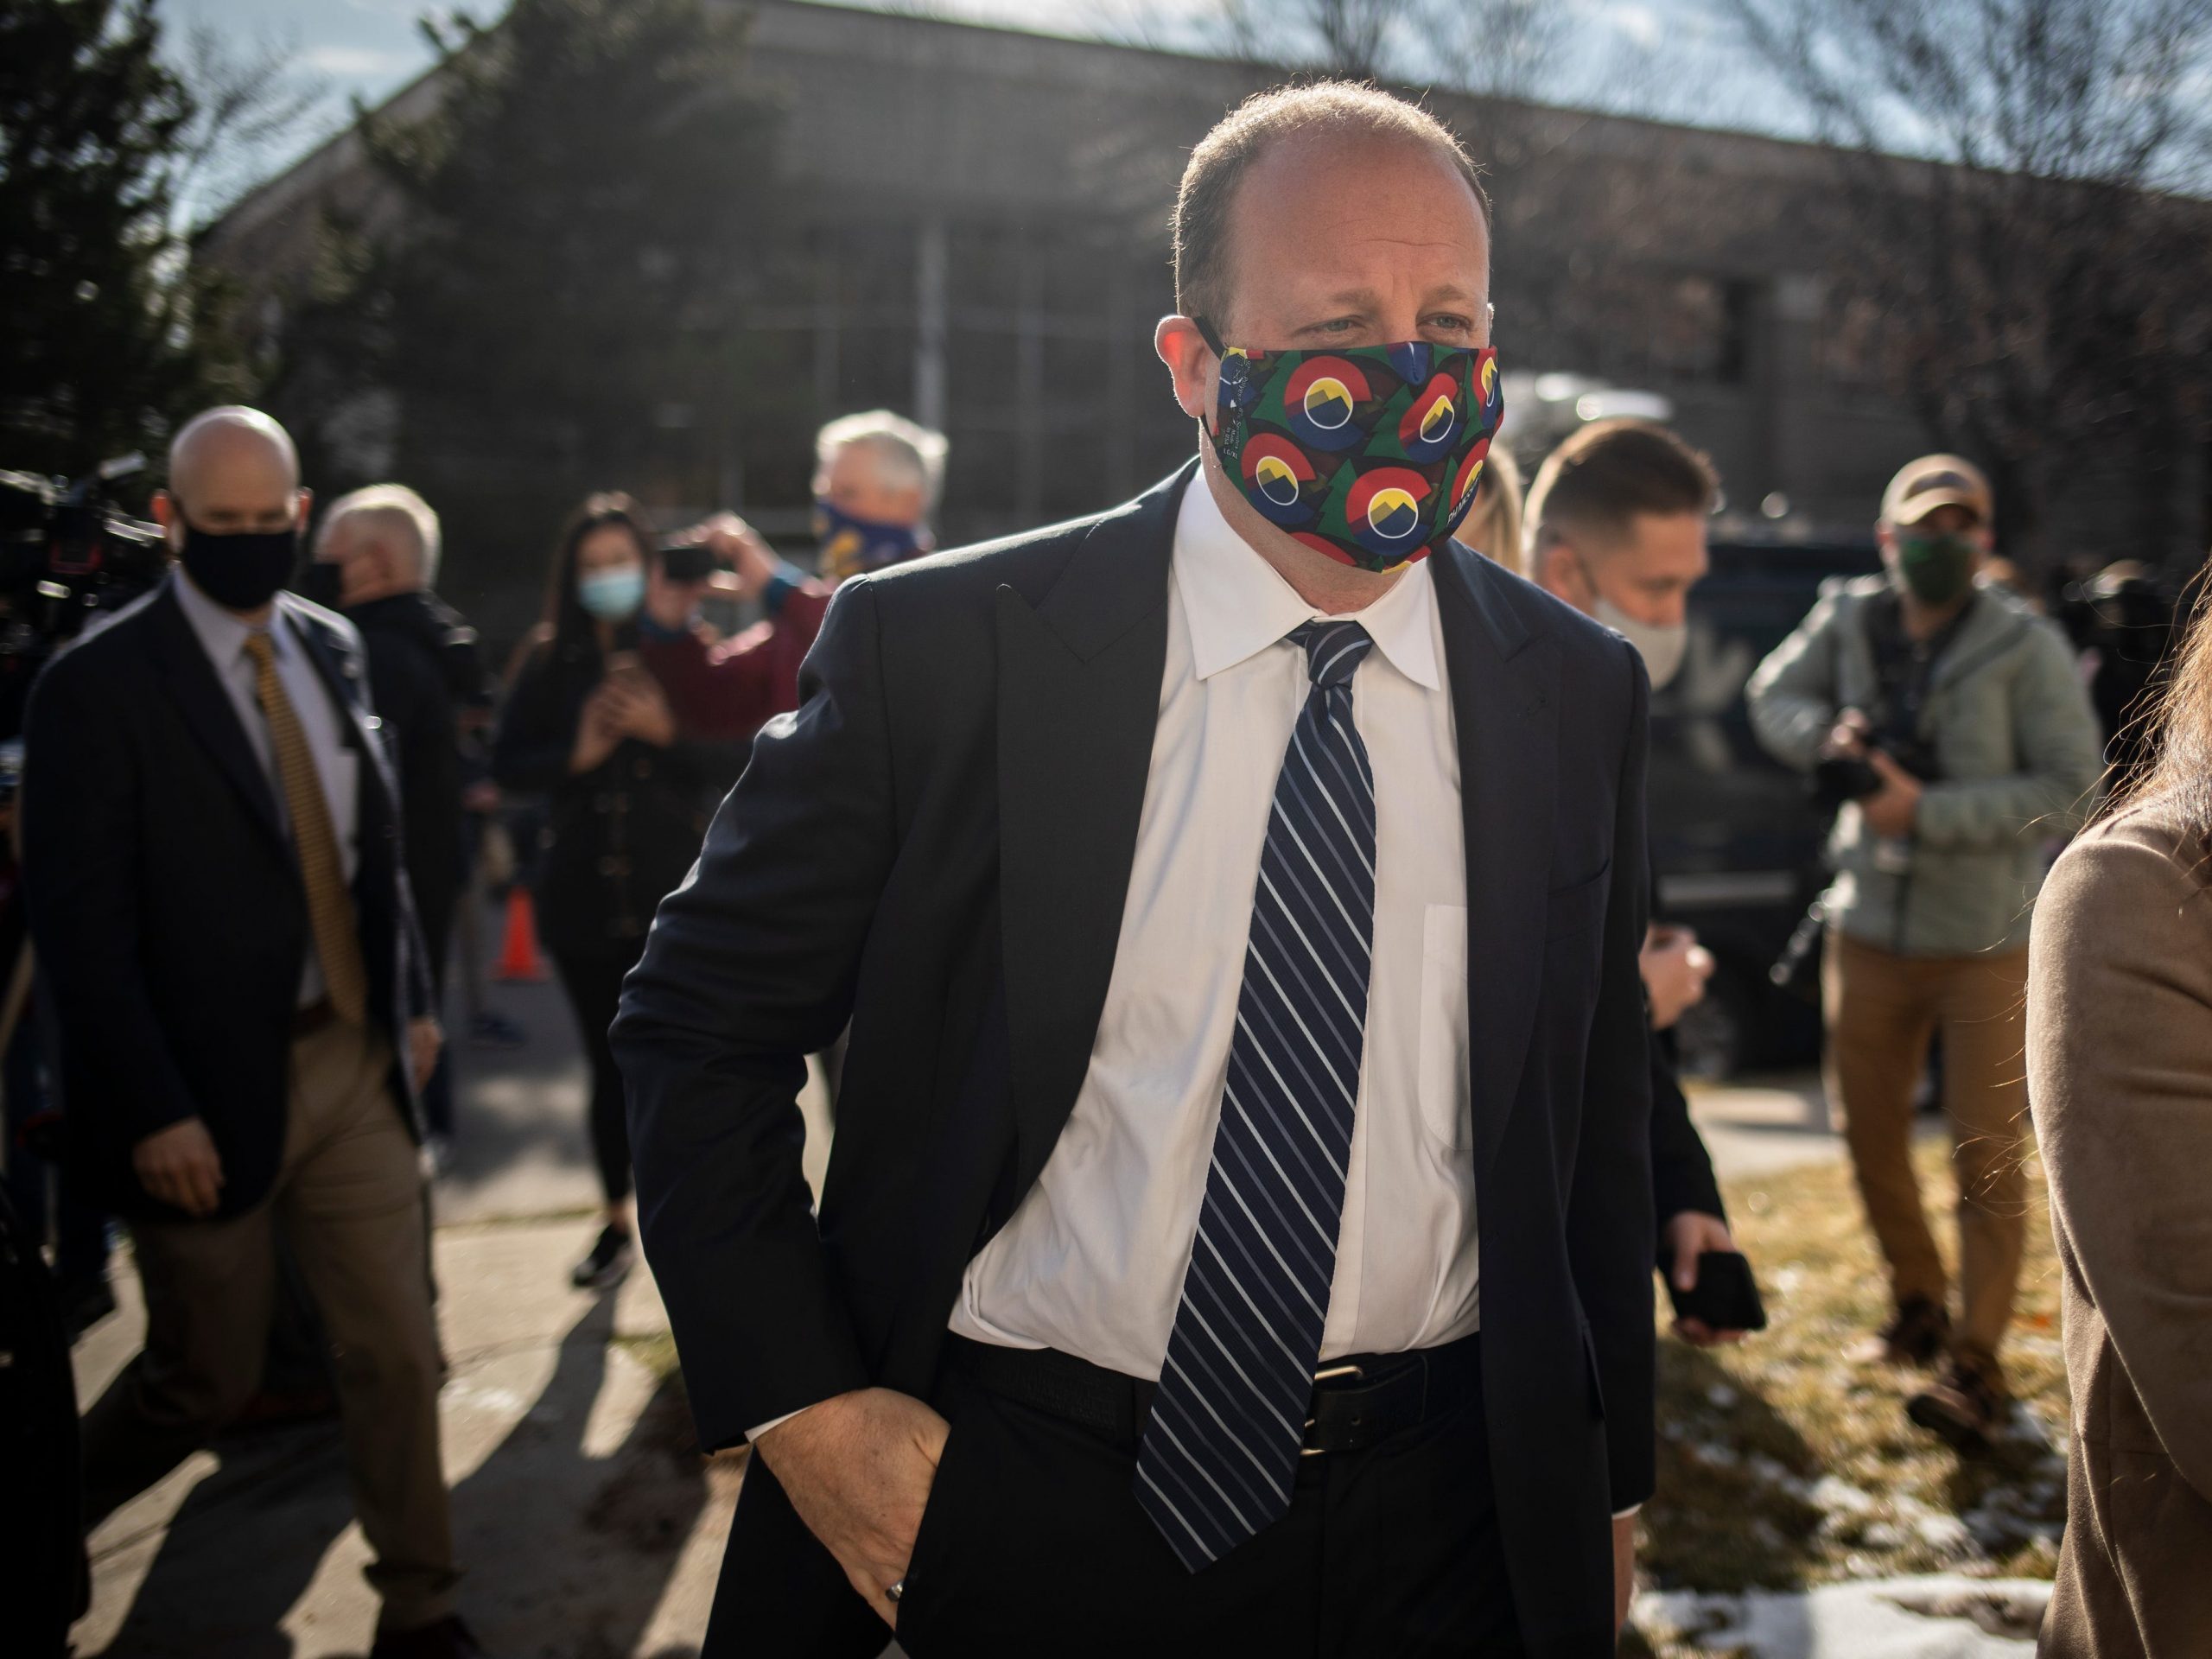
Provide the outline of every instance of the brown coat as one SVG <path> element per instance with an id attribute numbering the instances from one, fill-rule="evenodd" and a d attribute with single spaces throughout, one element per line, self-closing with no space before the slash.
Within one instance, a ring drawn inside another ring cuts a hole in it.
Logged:
<path id="1" fill-rule="evenodd" d="M 2062 857 L 2037 909 L 2028 1004 L 2028 1075 L 2063 1272 L 2064 1338 L 2072 1401 L 2067 1525 L 2055 1594 L 2037 1653 L 2048 1659 L 2195 1659 L 2212 1654 L 2212 874 L 2183 851 L 2177 815 L 2158 804 L 2132 810 L 2083 835 Z"/>

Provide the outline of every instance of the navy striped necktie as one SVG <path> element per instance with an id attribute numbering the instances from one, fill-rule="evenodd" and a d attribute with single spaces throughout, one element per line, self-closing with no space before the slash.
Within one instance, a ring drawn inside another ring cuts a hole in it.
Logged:
<path id="1" fill-rule="evenodd" d="M 1220 1116 L 1190 1262 L 1137 1463 L 1136 1497 L 1189 1571 L 1197 1571 L 1287 1513 L 1314 1380 L 1332 1280 L 1362 1062 L 1373 927 L 1376 820 L 1371 767 L 1353 722 L 1352 675 L 1373 642 L 1357 622 L 1310 622 L 1288 635 L 1306 653 L 1310 684 L 1277 780 L 1262 854 Z"/>

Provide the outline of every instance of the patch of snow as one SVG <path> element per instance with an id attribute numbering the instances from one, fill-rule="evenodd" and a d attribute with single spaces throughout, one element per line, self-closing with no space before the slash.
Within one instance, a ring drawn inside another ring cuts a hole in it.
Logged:
<path id="1" fill-rule="evenodd" d="M 1764 1453 L 1754 1453 L 1745 1461 L 1747 1471 L 1761 1483 L 1796 1497 L 1804 1497 L 1806 1491 L 1805 1484 L 1779 1462 Z"/>
<path id="2" fill-rule="evenodd" d="M 1810 1489 L 1806 1497 L 1813 1505 L 1836 1518 L 1858 1518 L 1871 1516 L 1878 1507 L 1878 1501 L 1869 1493 L 1831 1473 L 1821 1477 Z"/>
<path id="3" fill-rule="evenodd" d="M 1821 1586 L 1807 1592 L 1758 1591 L 1740 1595 L 1713 1595 L 1691 1592 L 1648 1592 L 1637 1599 L 1633 1614 L 1640 1630 L 1717 1652 L 1738 1651 L 1747 1659 L 2032 1659 L 2034 1632 L 2050 1593 L 2050 1585 L 2033 1580 L 1978 1580 L 1952 1574 Z"/>

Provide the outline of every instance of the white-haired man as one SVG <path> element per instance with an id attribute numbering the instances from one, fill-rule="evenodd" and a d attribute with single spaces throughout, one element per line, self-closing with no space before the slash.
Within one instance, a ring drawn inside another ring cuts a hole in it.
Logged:
<path id="1" fill-rule="evenodd" d="M 486 775 L 481 750 L 491 696 L 474 627 L 432 592 L 442 549 L 439 518 L 416 492 L 390 482 L 353 491 L 329 507 L 315 532 L 314 557 L 302 584 L 308 595 L 343 612 L 362 634 L 376 707 L 396 749 L 401 786 L 404 856 L 435 988 L 442 992 L 450 930 L 465 876 L 463 820 L 467 756 L 474 754 L 477 782 Z M 449 1080 L 442 1066 L 423 1094 L 427 1127 L 439 1152 L 454 1130 Z"/>
<path id="2" fill-rule="evenodd" d="M 928 520 L 940 497 L 948 444 L 944 435 L 884 409 L 842 416 L 823 426 L 817 435 L 817 469 L 812 485 L 821 575 L 833 583 L 928 553 L 936 544 Z"/>

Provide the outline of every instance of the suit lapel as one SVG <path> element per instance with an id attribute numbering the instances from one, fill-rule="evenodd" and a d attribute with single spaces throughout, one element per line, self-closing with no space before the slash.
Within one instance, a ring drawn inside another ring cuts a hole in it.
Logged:
<path id="1" fill-rule="evenodd" d="M 154 599 L 149 618 L 154 645 L 153 655 L 168 686 L 173 702 L 190 729 L 243 795 L 253 817 L 264 827 L 286 860 L 292 858 L 291 842 L 283 825 L 272 784 L 251 747 L 237 711 L 172 589 Z"/>
<path id="2" fill-rule="evenodd" d="M 302 641 L 308 658 L 333 702 L 341 724 L 348 728 L 348 741 L 358 744 L 365 741 L 366 734 L 359 728 L 355 680 L 359 671 L 357 660 L 340 656 L 315 617 L 288 603 L 289 595 L 280 595 L 276 604 L 289 623 L 295 636 Z"/>
<path id="3" fill-rule="evenodd" d="M 1011 1092 L 1018 1126 L 1016 1193 L 1027 1192 L 1058 1137 L 1087 1068 L 1116 955 L 1157 721 L 1166 642 L 1167 579 L 1177 510 L 1195 467 L 1191 465 L 1122 512 L 1098 521 L 1076 548 L 1052 588 L 1034 606 L 1009 585 L 997 590 L 1001 886 Z"/>
<path id="4" fill-rule="evenodd" d="M 1478 1179 L 1494 1165 L 1525 1063 L 1541 981 L 1553 824 L 1556 808 L 1559 648 L 1511 600 L 1511 576 L 1455 543 L 1434 557 L 1460 764 L 1469 921 L 1471 1091 Z"/>

